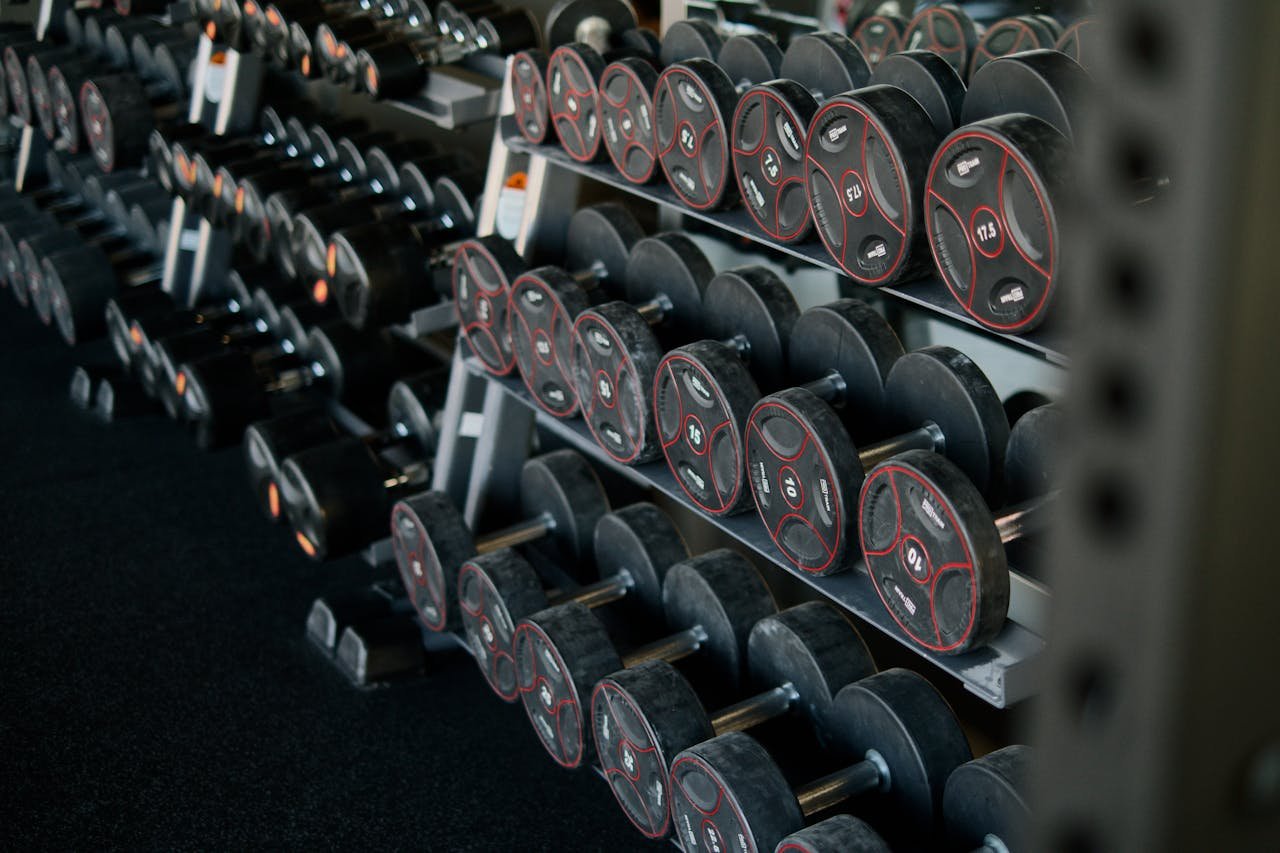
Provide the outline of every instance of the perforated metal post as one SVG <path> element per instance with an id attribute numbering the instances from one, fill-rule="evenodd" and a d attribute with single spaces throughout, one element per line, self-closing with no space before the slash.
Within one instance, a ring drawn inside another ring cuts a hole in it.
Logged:
<path id="1" fill-rule="evenodd" d="M 1074 414 L 1079 446 L 1056 530 L 1053 630 L 1033 732 L 1039 751 L 1035 838 L 1029 849 L 1047 851 L 1259 851 L 1280 849 L 1280 649 L 1274 637 L 1280 586 L 1275 544 L 1275 482 L 1280 469 L 1280 385 L 1275 379 L 1280 293 L 1274 273 L 1274 200 L 1280 187 L 1280 52 L 1280 4 L 1229 0 L 1211 5 L 1184 0 L 1119 0 L 1110 4 L 1097 126 L 1082 143 L 1084 215 L 1078 225 L 1086 247 L 1074 286 L 1079 355 L 1074 364 Z M 1137 208 L 1131 202 L 1134 181 L 1165 174 L 1173 181 L 1162 200 Z"/>

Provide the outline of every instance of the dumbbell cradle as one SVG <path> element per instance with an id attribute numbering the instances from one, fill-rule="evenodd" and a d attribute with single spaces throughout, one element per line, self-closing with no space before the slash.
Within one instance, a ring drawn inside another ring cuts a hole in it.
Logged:
<path id="1" fill-rule="evenodd" d="M 1010 581 L 1005 545 L 1046 528 L 1055 505 L 1053 460 L 1062 451 L 1062 414 L 1055 406 L 1035 409 L 1017 422 L 1010 433 L 1005 465 L 1009 492 L 1015 502 L 994 517 L 983 494 L 956 465 L 935 453 L 913 451 L 886 461 L 868 472 L 859 500 L 859 536 L 872 582 L 887 611 L 912 641 L 937 653 L 959 654 L 989 643 L 1004 626 L 1008 613 Z"/>
<path id="2" fill-rule="evenodd" d="M 864 86 L 872 73 L 860 50 L 845 36 L 834 33 L 818 33 L 795 37 L 782 58 L 779 79 L 758 82 L 743 94 L 732 117 L 731 150 L 737 184 L 749 215 L 763 232 L 782 242 L 799 242 L 809 235 L 811 220 L 806 189 L 805 158 L 806 133 L 819 104 L 841 93 Z"/>
<path id="3" fill-rule="evenodd" d="M 800 312 L 793 295 L 776 275 L 765 267 L 749 266 L 721 272 L 709 284 L 704 299 L 704 332 L 709 338 L 674 348 L 661 359 L 656 372 L 652 393 L 658 440 L 669 469 L 687 496 L 710 515 L 729 515 L 752 506 L 743 459 L 741 427 L 759 395 L 756 380 L 772 390 L 783 386 L 790 337 Z"/>
<path id="4" fill-rule="evenodd" d="M 841 688 L 832 703 L 827 724 L 832 751 L 851 764 L 794 790 L 768 752 L 747 734 L 732 732 L 713 738 L 677 754 L 671 765 L 672 817 L 681 847 L 687 851 L 719 850 L 770 851 L 785 837 L 803 828 L 807 818 L 853 798 L 865 803 L 881 823 L 899 828 L 903 836 L 927 841 L 936 835 L 940 818 L 941 793 L 950 772 L 973 757 L 958 721 L 939 693 L 919 675 L 903 669 L 889 669 Z"/>
<path id="5" fill-rule="evenodd" d="M 666 232 L 637 242 L 628 258 L 625 301 L 608 302 L 581 312 L 573 324 L 572 386 L 587 425 L 599 445 L 616 460 L 630 465 L 655 459 L 660 453 L 654 423 L 652 389 L 658 363 L 666 349 L 696 337 L 703 319 L 703 295 L 714 273 L 709 261 L 686 235 Z"/>
<path id="6" fill-rule="evenodd" d="M 397 502 L 391 512 L 391 541 L 402 583 L 424 626 L 431 631 L 455 630 L 462 625 L 458 601 L 458 575 L 464 563 L 471 557 L 534 542 L 562 557 L 556 563 L 573 572 L 591 551 L 593 531 L 602 516 L 609 510 L 608 498 L 597 476 L 581 454 L 563 449 L 528 459 L 521 470 L 520 497 L 524 520 L 503 529 L 475 537 L 447 495 L 430 490 Z"/>
<path id="7" fill-rule="evenodd" d="M 670 831 L 668 776 L 671 758 L 688 748 L 728 731 L 743 731 L 797 711 L 822 739 L 831 702 L 842 687 L 876 672 L 874 662 L 858 634 L 840 612 L 826 603 L 810 602 L 761 619 L 752 627 L 746 646 L 753 688 L 760 691 L 710 715 L 692 686 L 671 664 L 653 660 L 600 679 L 593 690 L 591 714 L 596 754 L 617 801 L 631 822 L 648 838 L 662 838 Z"/>
<path id="8" fill-rule="evenodd" d="M 519 698 L 511 643 L 518 621 L 552 604 L 575 602 L 594 608 L 626 600 L 637 600 L 647 613 L 661 611 L 661 591 L 667 568 L 690 556 L 684 541 L 670 517 L 651 503 L 639 503 L 605 514 L 593 531 L 594 564 L 601 579 L 564 593 L 544 589 L 535 568 L 515 551 L 507 547 L 472 558 L 463 564 L 458 577 L 458 598 L 463 634 L 490 688 L 504 701 L 513 702 Z"/>
<path id="9" fill-rule="evenodd" d="M 572 769 L 595 760 L 594 743 L 586 737 L 584 707 L 588 691 L 605 676 L 651 661 L 675 662 L 697 654 L 714 669 L 715 678 L 736 690 L 746 675 L 745 661 L 749 631 L 759 620 L 777 611 L 771 594 L 755 567 L 738 553 L 721 548 L 683 561 L 669 568 L 662 589 L 663 611 L 672 634 L 620 655 L 603 624 L 586 606 L 573 603 L 554 606 L 527 617 L 518 624 L 512 645 L 521 700 L 544 747 L 559 765 Z"/>

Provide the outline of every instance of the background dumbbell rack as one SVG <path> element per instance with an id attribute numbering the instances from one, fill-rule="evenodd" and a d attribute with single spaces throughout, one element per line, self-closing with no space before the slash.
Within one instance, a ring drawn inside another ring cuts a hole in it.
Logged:
<path id="1" fill-rule="evenodd" d="M 998 708 L 1030 698 L 1029 736 L 1040 752 L 1036 850 L 1272 849 L 1280 803 L 1280 736 L 1275 710 L 1280 651 L 1270 631 L 1280 587 L 1272 545 L 1280 388 L 1273 371 L 1280 288 L 1249 286 L 1274 277 L 1270 233 L 1278 184 L 1280 4 L 1225 0 L 1209 5 L 1188 0 L 1111 0 L 1115 43 L 1105 44 L 1099 146 L 1082 157 L 1089 208 L 1074 300 L 1078 320 L 1070 344 L 1053 330 L 1009 337 L 977 330 L 951 306 L 939 281 L 849 292 L 879 303 L 910 346 L 941 335 L 967 335 L 964 345 L 990 373 L 994 356 L 1005 366 L 1004 386 L 1065 387 L 1070 366 L 1082 463 L 1071 472 L 1050 555 L 1053 588 L 1015 577 L 1011 623 L 990 650 L 942 659 L 902 643 L 939 685 L 947 678 Z M 536 430 L 576 447 L 615 474 L 691 507 L 661 462 L 631 469 L 610 463 L 581 425 L 540 414 L 518 380 L 491 378 L 455 350 L 432 486 L 450 493 L 472 524 L 508 511 L 528 446 L 510 439 Z M 660 220 L 698 222 L 796 260 L 788 279 L 827 278 L 826 299 L 843 291 L 829 280 L 836 268 L 819 245 L 779 246 L 751 229 L 742 212 L 702 214 L 679 207 L 668 189 L 624 185 L 604 166 L 580 166 L 552 147 L 529 148 L 504 119 L 495 122 L 478 234 L 495 232 L 508 176 L 527 172 L 523 212 L 510 232 L 521 252 L 535 245 L 550 252 L 581 187 L 601 183 L 657 205 Z M 222 50 L 202 36 L 191 115 L 226 133 L 248 128 L 265 73 L 255 56 Z M 194 300 L 230 252 L 176 201 L 165 282 Z M 462 85 L 391 105 L 406 117 L 449 127 L 512 111 L 504 73 L 479 93 Z M 1158 211 L 1139 216 L 1112 187 L 1127 163 L 1146 157 L 1185 177 Z M 856 572 L 805 582 L 867 624 L 900 642 L 863 574 Z M 754 513 L 720 521 L 700 517 L 788 576 L 799 576 L 776 556 Z M 46 21 L 66 0 L 4 0 L 5 20 Z M 452 323 L 440 308 L 417 313 L 405 334 L 428 335 Z M 664 25 L 709 4 L 662 0 Z M 16 178 L 42 159 L 24 130 Z M 466 77 L 445 69 L 431 77 L 446 89 Z M 530 4 L 541 20 L 551 3 Z"/>

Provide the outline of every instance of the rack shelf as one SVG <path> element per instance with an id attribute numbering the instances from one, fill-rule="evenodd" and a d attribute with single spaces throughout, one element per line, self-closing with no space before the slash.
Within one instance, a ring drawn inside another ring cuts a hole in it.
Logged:
<path id="1" fill-rule="evenodd" d="M 556 145 L 533 145 L 517 133 L 512 116 L 501 117 L 500 133 L 511 150 L 543 158 L 556 165 L 670 208 L 764 247 L 784 253 L 844 277 L 844 273 L 816 238 L 797 244 L 785 244 L 762 235 L 755 227 L 746 211 L 740 208 L 710 213 L 693 210 L 682 204 L 672 190 L 662 182 L 640 186 L 631 184 L 617 174 L 611 163 L 585 164 L 574 161 Z M 944 284 L 938 278 L 929 278 L 875 290 L 922 308 L 948 321 L 958 323 L 1009 343 L 1063 367 L 1068 365 L 1064 336 L 1061 331 L 1039 329 L 1025 335 L 1005 335 L 986 329 L 958 308 Z"/>
<path id="2" fill-rule="evenodd" d="M 903 636 L 881 604 L 861 563 L 851 571 L 830 577 L 808 577 L 780 556 L 754 513 L 716 519 L 701 513 L 685 494 L 662 461 L 634 467 L 619 466 L 598 446 L 581 420 L 560 420 L 542 412 L 517 378 L 492 378 L 474 358 L 467 358 L 466 367 L 472 373 L 494 383 L 523 404 L 535 410 L 539 426 L 569 443 L 587 456 L 601 462 L 645 488 L 657 490 L 753 551 L 757 556 L 809 585 L 821 594 L 914 651 L 962 683 L 970 691 L 996 707 L 1006 707 L 1034 694 L 1037 659 L 1046 642 L 1030 626 L 1014 621 L 1014 614 L 1042 632 L 1049 593 L 1037 583 L 1015 573 L 1011 619 L 993 643 L 986 648 L 957 656 L 940 656 L 921 649 Z"/>

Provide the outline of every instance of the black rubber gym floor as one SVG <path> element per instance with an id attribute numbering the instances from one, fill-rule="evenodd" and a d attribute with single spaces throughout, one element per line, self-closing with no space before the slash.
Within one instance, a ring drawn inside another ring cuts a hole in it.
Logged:
<path id="1" fill-rule="evenodd" d="M 367 693 L 354 690 L 313 651 L 303 636 L 303 619 L 313 597 L 376 578 L 376 571 L 354 559 L 321 566 L 307 562 L 256 513 L 245 484 L 239 448 L 205 455 L 159 413 L 107 426 L 72 407 L 66 393 L 71 370 L 83 352 L 72 352 L 0 290 L 0 609 L 0 849 L 385 848 L 448 850 L 670 849 L 642 842 L 622 818 L 604 784 L 587 772 L 569 773 L 554 766 L 538 744 L 522 709 L 494 700 L 467 657 L 438 656 L 428 677 Z"/>

